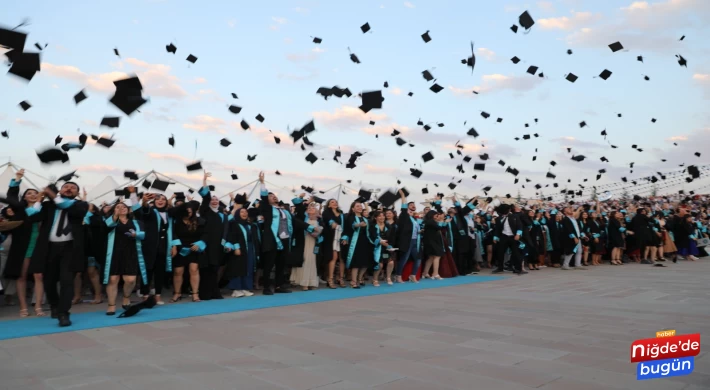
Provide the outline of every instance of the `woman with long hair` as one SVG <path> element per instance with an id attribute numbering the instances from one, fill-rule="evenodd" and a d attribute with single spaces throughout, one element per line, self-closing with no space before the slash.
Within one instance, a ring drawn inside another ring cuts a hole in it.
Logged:
<path id="1" fill-rule="evenodd" d="M 394 233 L 386 223 L 386 217 L 384 212 L 377 210 L 372 213 L 373 223 L 368 227 L 369 238 L 372 243 L 374 248 L 373 257 L 375 261 L 375 271 L 373 277 L 373 287 L 379 287 L 379 276 L 382 270 L 382 267 L 386 267 L 388 273 L 387 284 L 392 286 L 391 274 L 394 264 L 392 256 L 391 258 L 392 248 L 390 242 L 393 242 Z"/>
<path id="2" fill-rule="evenodd" d="M 528 268 L 531 270 L 540 270 L 541 258 L 544 265 L 545 247 L 545 234 L 542 222 L 543 214 L 541 211 L 529 210 L 528 215 L 532 222 L 529 228 L 530 245 L 529 250 L 529 259 Z"/>
<path id="3" fill-rule="evenodd" d="M 583 251 L 582 258 L 582 262 L 583 266 L 589 266 L 588 259 L 590 252 L 589 248 L 590 244 L 590 240 L 587 236 L 588 227 L 590 222 L 589 213 L 587 210 L 583 210 L 580 217 L 579 222 L 580 233 L 582 234 L 582 247 Z"/>
<path id="4" fill-rule="evenodd" d="M 602 227 L 599 221 L 597 212 L 593 211 L 590 216 L 587 226 L 587 235 L 589 239 L 589 252 L 592 256 L 591 263 L 592 266 L 597 266 L 601 264 L 601 257 L 603 253 L 603 244 L 601 240 Z"/>
<path id="5" fill-rule="evenodd" d="M 390 235 L 389 245 L 396 248 L 397 244 L 396 239 L 397 241 L 398 233 L 397 235 L 398 229 L 397 220 L 398 216 L 394 210 L 389 209 L 385 211 L 385 223 L 389 231 Z M 389 256 L 389 261 L 386 262 L 386 281 L 388 285 L 393 285 L 392 276 L 397 260 L 397 250 L 387 252 Z"/>
<path id="6" fill-rule="evenodd" d="M 20 317 L 29 317 L 27 301 L 27 280 L 30 272 L 34 280 L 34 294 L 36 299 L 34 310 L 36 316 L 41 317 L 46 316 L 41 307 L 44 294 L 43 279 L 43 272 L 37 267 L 30 267 L 31 259 L 39 233 L 39 222 L 30 221 L 31 216 L 37 214 L 41 208 L 41 203 L 44 195 L 34 189 L 26 189 L 20 198 L 19 196 L 20 184 L 24 176 L 24 168 L 16 172 L 15 178 L 11 180 L 7 194 L 8 199 L 19 202 L 19 206 L 25 210 L 14 210 L 10 207 L 4 209 L 5 217 L 11 221 L 25 221 L 8 233 L 12 235 L 12 243 L 9 250 L 7 262 L 3 274 L 4 279 L 16 280 L 17 293 L 20 309 Z"/>
<path id="7" fill-rule="evenodd" d="M 424 221 L 423 242 L 424 254 L 427 258 L 425 265 L 422 272 L 422 278 L 429 278 L 429 270 L 432 270 L 431 279 L 438 280 L 442 279 L 439 273 L 440 260 L 445 251 L 443 238 L 440 231 L 446 229 L 446 223 L 442 214 L 431 209 L 425 216 Z"/>
<path id="8" fill-rule="evenodd" d="M 228 256 L 225 269 L 225 278 L 229 280 L 228 289 L 232 290 L 232 297 L 236 298 L 243 297 L 249 297 L 255 295 L 250 291 L 253 290 L 254 271 L 257 258 L 258 240 L 254 225 L 250 224 L 248 210 L 240 204 L 235 204 L 232 210 L 232 217 L 229 222 L 226 241 L 229 245 L 226 246 L 232 251 L 232 256 Z"/>
<path id="9" fill-rule="evenodd" d="M 182 297 L 182 293 L 183 277 L 186 266 L 189 270 L 189 282 L 191 287 L 192 299 L 193 302 L 200 302 L 199 292 L 200 276 L 200 265 L 204 263 L 204 259 L 202 259 L 202 254 L 206 248 L 204 220 L 197 217 L 196 212 L 199 207 L 191 202 L 183 204 L 176 209 L 175 216 L 176 219 L 174 224 L 175 234 L 171 243 L 171 253 L 173 268 L 173 279 L 174 293 L 170 303 L 178 302 Z"/>
<path id="10" fill-rule="evenodd" d="M 142 245 L 144 258 L 146 265 L 148 278 L 147 283 L 141 284 L 140 293 L 145 301 L 150 295 L 152 281 L 155 292 L 156 303 L 161 306 L 164 302 L 160 299 L 165 282 L 165 275 L 168 270 L 168 260 L 171 251 L 170 244 L 172 240 L 174 223 L 169 205 L 168 199 L 163 194 L 149 194 L 145 193 L 142 200 L 142 207 L 134 211 L 136 219 L 142 220 L 145 225 L 146 237 Z"/>
<path id="11" fill-rule="evenodd" d="M 143 282 L 147 284 L 147 273 L 142 251 L 141 242 L 145 237 L 142 221 L 135 220 L 130 209 L 126 203 L 120 202 L 113 207 L 112 216 L 105 220 L 108 230 L 106 259 L 103 282 L 106 286 L 108 305 L 107 315 L 114 315 L 116 311 L 116 302 L 119 281 L 123 279 L 123 299 L 122 306 L 125 310 L 130 304 L 130 296 L 136 284 L 136 276 L 140 274 Z"/>
<path id="12" fill-rule="evenodd" d="M 624 233 L 626 229 L 624 226 L 624 217 L 622 213 L 616 211 L 612 211 L 609 216 L 608 236 L 609 242 L 609 247 L 612 248 L 611 255 L 611 265 L 623 265 L 622 261 L 623 251 L 625 246 Z"/>
<path id="13" fill-rule="evenodd" d="M 345 274 L 345 265 L 340 253 L 340 243 L 345 221 L 345 215 L 339 207 L 337 199 L 331 199 L 326 202 L 326 207 L 322 214 L 322 219 L 324 223 L 324 229 L 322 234 L 323 240 L 321 246 L 322 254 L 328 259 L 327 264 L 327 284 L 329 288 L 335 289 L 334 278 L 334 273 L 336 264 L 339 260 L 339 273 L 338 284 L 342 287 L 346 287 L 344 280 Z"/>
<path id="14" fill-rule="evenodd" d="M 346 260 L 346 265 L 351 271 L 351 287 L 357 289 L 364 284 L 364 275 L 367 270 L 374 262 L 371 242 L 368 238 L 368 221 L 362 214 L 364 210 L 362 202 L 354 201 L 351 206 L 345 222 L 345 227 L 344 234 L 341 238 L 343 245 L 348 245 Z"/>

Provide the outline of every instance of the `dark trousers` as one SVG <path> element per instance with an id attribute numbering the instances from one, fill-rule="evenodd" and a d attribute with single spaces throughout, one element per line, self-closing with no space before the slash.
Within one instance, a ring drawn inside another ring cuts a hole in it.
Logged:
<path id="1" fill-rule="evenodd" d="M 51 307 L 56 309 L 58 315 L 69 315 L 72 303 L 74 291 L 74 281 L 76 273 L 72 271 L 73 253 L 73 241 L 49 243 L 47 263 L 43 279 L 46 295 Z M 59 281 L 59 291 L 56 289 Z M 36 298 L 41 301 L 41 296 Z"/>
<path id="2" fill-rule="evenodd" d="M 561 252 L 557 250 L 554 250 L 549 252 L 550 260 L 550 264 L 552 265 L 557 264 L 561 264 Z"/>
<path id="3" fill-rule="evenodd" d="M 219 265 L 209 265 L 204 267 L 200 268 L 199 273 L 200 271 L 199 296 L 200 300 L 207 300 L 219 298 L 221 295 L 218 284 L 218 275 Z"/>
<path id="4" fill-rule="evenodd" d="M 284 274 L 286 259 L 288 253 L 289 243 L 289 239 L 280 239 L 284 250 L 275 250 L 263 253 L 260 258 L 263 265 L 263 284 L 264 290 L 273 287 L 281 287 L 284 282 Z M 275 277 L 271 279 L 271 270 L 275 267 Z"/>
<path id="5" fill-rule="evenodd" d="M 147 270 L 147 283 L 141 284 L 140 291 L 141 295 L 149 295 L 150 291 L 150 287 L 151 281 L 153 282 L 156 295 L 161 295 L 163 287 L 165 283 L 165 277 L 166 257 L 165 253 L 159 253 L 154 261 L 154 265 L 152 269 Z"/>
<path id="6" fill-rule="evenodd" d="M 504 270 L 504 261 L 506 250 L 510 248 L 511 256 L 511 262 L 513 270 L 521 270 L 522 264 L 522 260 L 520 254 L 519 248 L 520 242 L 515 240 L 513 236 L 502 235 L 497 245 L 497 253 L 496 264 L 498 270 Z"/>

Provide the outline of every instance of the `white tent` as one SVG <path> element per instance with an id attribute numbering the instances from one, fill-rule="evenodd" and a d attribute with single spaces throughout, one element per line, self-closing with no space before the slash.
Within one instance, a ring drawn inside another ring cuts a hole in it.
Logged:
<path id="1" fill-rule="evenodd" d="M 23 180 L 20 185 L 20 195 L 26 190 L 30 188 L 38 189 L 39 190 L 43 188 L 48 184 L 50 180 L 33 172 L 25 170 L 25 175 Z M 4 169 L 0 176 L 0 194 L 4 197 L 10 182 L 14 178 L 17 171 L 24 168 L 9 162 L 4 164 L 0 165 L 0 169 Z"/>
<path id="2" fill-rule="evenodd" d="M 113 194 L 114 189 L 118 188 L 118 183 L 110 176 L 106 176 L 102 181 L 91 189 L 87 194 L 87 199 L 91 200 L 92 203 L 96 204 L 105 203 L 109 203 L 113 201 L 116 197 L 114 193 Z"/>

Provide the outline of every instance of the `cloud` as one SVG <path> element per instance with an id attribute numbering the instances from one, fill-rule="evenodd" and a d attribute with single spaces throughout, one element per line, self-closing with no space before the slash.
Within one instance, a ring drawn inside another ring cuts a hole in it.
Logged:
<path id="1" fill-rule="evenodd" d="M 88 126 L 94 127 L 98 127 L 99 125 L 99 123 L 93 120 L 85 119 L 81 121 L 83 122 L 82 123 Z"/>
<path id="2" fill-rule="evenodd" d="M 693 77 L 694 82 L 704 89 L 704 98 L 706 99 L 710 99 L 710 74 L 694 74 Z"/>
<path id="3" fill-rule="evenodd" d="M 40 124 L 41 123 L 35 121 L 22 119 L 20 118 L 15 118 L 15 123 L 21 126 L 26 127 L 32 128 L 40 130 L 40 129 L 44 129 L 44 126 Z"/>
<path id="4" fill-rule="evenodd" d="M 150 111 L 143 111 L 142 113 L 145 120 L 149 122 L 157 121 L 172 122 L 176 122 L 177 120 L 175 117 L 163 114 L 155 114 L 154 112 Z"/>
<path id="5" fill-rule="evenodd" d="M 388 120 L 387 114 L 378 113 L 371 111 L 367 114 L 363 112 L 359 108 L 351 106 L 344 106 L 336 108 L 334 112 L 323 111 L 313 112 L 312 115 L 316 122 L 316 126 L 321 126 L 333 130 L 354 130 L 361 127 L 366 124 L 371 120 L 378 121 L 383 121 Z"/>
<path id="6" fill-rule="evenodd" d="M 524 92 L 532 90 L 543 82 L 541 78 L 528 75 L 515 76 L 517 75 L 507 76 L 500 74 L 482 75 L 482 85 L 466 89 L 449 86 L 449 89 L 457 96 L 475 97 L 477 95 L 472 93 L 474 91 L 481 93 L 493 93 L 508 90 L 519 92 Z"/>
<path id="7" fill-rule="evenodd" d="M 496 53 L 489 49 L 485 48 L 478 48 L 477 51 L 479 55 L 480 56 L 489 61 L 494 61 L 496 57 Z"/>
<path id="8" fill-rule="evenodd" d="M 202 77 L 198 77 L 192 80 L 193 85 L 194 84 L 203 84 L 207 83 L 207 79 L 206 79 Z"/>
<path id="9" fill-rule="evenodd" d="M 310 12 L 310 10 L 306 8 L 301 7 L 298 7 L 294 8 L 294 11 L 298 13 L 305 14 L 311 13 Z"/>
<path id="10" fill-rule="evenodd" d="M 316 51 L 315 49 L 305 54 L 293 53 L 286 55 L 287 60 L 295 63 L 310 62 L 316 61 L 319 57 L 319 53 L 323 51 Z"/>
<path id="11" fill-rule="evenodd" d="M 314 47 L 314 48 L 310 50 L 315 53 L 324 53 L 326 50 L 319 47 Z"/>
<path id="12" fill-rule="evenodd" d="M 236 26 L 237 22 L 237 20 L 235 19 L 231 19 L 227 21 L 227 23 L 228 27 L 233 28 Z"/>
<path id="13" fill-rule="evenodd" d="M 167 154 L 150 152 L 146 154 L 149 158 L 157 160 L 170 161 L 174 161 L 182 163 L 189 163 L 193 161 L 182 156 L 177 154 Z"/>
<path id="14" fill-rule="evenodd" d="M 394 95 L 401 95 L 403 91 L 399 88 L 397 87 L 396 87 L 389 89 L 388 92 Z"/>
<path id="15" fill-rule="evenodd" d="M 538 8 L 539 8 L 544 11 L 550 12 L 554 11 L 554 5 L 552 2 L 548 1 L 538 1 L 537 4 Z"/>
<path id="16" fill-rule="evenodd" d="M 609 146 L 605 144 L 588 141 L 583 140 L 569 136 L 565 136 L 567 137 L 562 137 L 551 139 L 552 143 L 553 142 L 559 143 L 563 148 L 569 147 L 576 148 L 586 148 L 590 149 L 609 148 Z"/>
<path id="17" fill-rule="evenodd" d="M 598 20 L 603 16 L 600 14 L 594 14 L 591 12 L 576 12 L 572 11 L 572 16 L 570 17 L 543 18 L 536 21 L 543 30 L 570 30 L 585 26 Z"/>
<path id="18" fill-rule="evenodd" d="M 317 78 L 320 74 L 318 69 L 304 66 L 300 67 L 304 70 L 304 73 L 278 73 L 276 78 L 296 81 L 300 81 L 311 80 Z"/>
<path id="19" fill-rule="evenodd" d="M 282 25 L 287 23 L 287 19 L 282 17 L 272 17 L 272 20 L 278 24 L 282 24 Z"/>
<path id="20" fill-rule="evenodd" d="M 184 123 L 182 127 L 188 129 L 195 130 L 201 132 L 205 132 L 212 131 L 217 132 L 221 134 L 226 134 L 227 132 L 226 128 L 227 124 L 223 119 L 209 116 L 207 115 L 199 115 L 192 118 L 187 122 L 189 123 Z"/>
<path id="21" fill-rule="evenodd" d="M 125 169 L 108 165 L 92 164 L 94 165 L 86 165 L 76 166 L 75 169 L 80 173 L 88 173 L 86 172 L 99 173 L 105 175 L 123 177 L 123 173 Z"/>
<path id="22" fill-rule="evenodd" d="M 179 99 L 188 95 L 181 86 L 178 78 L 170 73 L 171 67 L 163 64 L 152 64 L 133 58 L 128 58 L 120 62 L 121 66 L 129 64 L 136 73 L 145 89 L 145 96 Z M 115 91 L 114 81 L 128 77 L 128 73 L 120 72 L 94 73 L 86 73 L 74 66 L 68 65 L 57 65 L 49 63 L 42 63 L 42 73 L 58 78 L 70 80 L 93 91 L 111 93 Z"/>
<path id="23" fill-rule="evenodd" d="M 404 4 L 404 6 L 411 9 L 411 8 L 415 8 L 415 5 L 408 1 L 405 1 Z"/>
<path id="24" fill-rule="evenodd" d="M 687 141 L 688 139 L 688 137 L 686 136 L 673 136 L 668 138 L 665 140 L 673 142 L 674 141 Z"/>

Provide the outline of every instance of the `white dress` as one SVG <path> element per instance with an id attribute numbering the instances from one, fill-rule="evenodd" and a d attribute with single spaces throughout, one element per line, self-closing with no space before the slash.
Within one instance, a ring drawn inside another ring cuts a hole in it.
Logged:
<path id="1" fill-rule="evenodd" d="M 307 234 L 305 238 L 304 253 L 304 259 L 302 267 L 294 267 L 291 271 L 290 282 L 295 285 L 298 285 L 302 287 L 319 287 L 319 279 L 317 273 L 317 269 L 316 254 L 314 254 L 314 250 L 317 238 L 312 237 L 311 235 Z M 308 223 L 313 226 L 317 225 L 317 220 L 309 220 Z"/>

